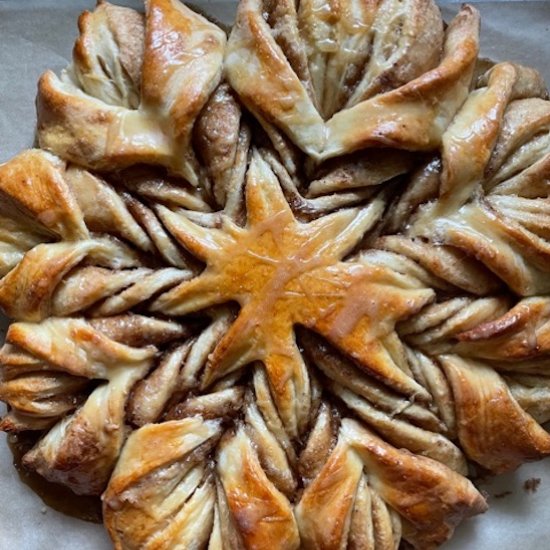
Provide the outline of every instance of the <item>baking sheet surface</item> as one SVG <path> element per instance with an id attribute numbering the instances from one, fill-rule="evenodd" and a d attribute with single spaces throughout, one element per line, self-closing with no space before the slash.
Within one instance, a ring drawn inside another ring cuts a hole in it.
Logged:
<path id="1" fill-rule="evenodd" d="M 0 163 L 33 144 L 35 123 L 34 102 L 37 81 L 41 73 L 48 68 L 58 71 L 66 66 L 76 34 L 76 22 L 79 14 L 84 8 L 93 9 L 94 0 L 0 0 Z M 524 466 L 515 473 L 495 479 L 480 486 L 489 496 L 490 512 L 467 522 L 459 528 L 453 540 L 445 546 L 446 550 L 542 550 L 550 547 L 550 460 L 536 464 Z M 12 466 L 5 435 L 0 434 L 0 550 L 109 550 L 111 546 L 102 526 L 66 517 L 45 506 L 33 492 L 19 481 L 17 473 Z M 535 2 L 487 2 L 475 3 L 482 13 L 482 55 L 497 60 L 507 59 L 537 67 L 550 84 L 550 1 Z M 191 4 L 198 5 L 224 22 L 231 23 L 236 2 L 194 0 Z M 524 490 L 524 482 L 532 477 L 542 480 L 536 493 Z M 457 3 L 441 4 L 447 20 L 458 10 Z M 111 0 L 115 3 L 139 7 L 142 2 L 134 0 Z M 5 321 L 0 319 L 0 330 L 5 330 Z"/>

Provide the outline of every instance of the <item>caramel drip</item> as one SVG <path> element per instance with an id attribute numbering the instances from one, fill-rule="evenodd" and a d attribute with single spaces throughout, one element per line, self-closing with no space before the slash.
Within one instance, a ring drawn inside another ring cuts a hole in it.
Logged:
<path id="1" fill-rule="evenodd" d="M 100 497 L 77 495 L 69 489 L 63 485 L 49 482 L 36 472 L 26 469 L 22 463 L 23 456 L 33 447 L 39 437 L 35 433 L 26 432 L 16 435 L 8 435 L 8 446 L 13 456 L 13 462 L 21 481 L 37 494 L 46 505 L 55 510 L 68 516 L 92 523 L 102 523 L 102 507 Z"/>

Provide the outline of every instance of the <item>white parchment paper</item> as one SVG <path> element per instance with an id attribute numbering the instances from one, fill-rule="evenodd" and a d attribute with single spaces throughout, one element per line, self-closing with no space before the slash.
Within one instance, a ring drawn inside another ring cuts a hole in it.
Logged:
<path id="1" fill-rule="evenodd" d="M 76 26 L 77 17 L 84 8 L 93 9 L 94 0 L 0 0 L 0 163 L 33 144 L 35 122 L 34 101 L 37 79 L 47 67 L 57 71 L 66 66 L 77 33 Z M 488 495 L 491 508 L 488 513 L 464 523 L 444 550 L 550 550 L 550 459 L 536 464 L 524 466 L 514 473 L 494 479 L 480 486 Z M 0 437 L 0 550 L 109 550 L 111 546 L 102 526 L 70 518 L 47 508 L 31 490 L 20 482 L 2 433 Z M 497 60 L 510 60 L 537 67 L 550 84 L 550 1 L 534 2 L 474 2 L 482 14 L 482 55 Z M 236 2 L 196 0 L 192 2 L 224 22 L 231 23 Z M 530 478 L 540 478 L 541 482 L 536 493 L 525 491 L 523 484 Z M 459 7 L 456 3 L 441 4 L 448 21 Z M 116 3 L 140 7 L 140 0 L 110 0 Z M 0 331 L 5 330 L 5 321 L 0 319 Z"/>

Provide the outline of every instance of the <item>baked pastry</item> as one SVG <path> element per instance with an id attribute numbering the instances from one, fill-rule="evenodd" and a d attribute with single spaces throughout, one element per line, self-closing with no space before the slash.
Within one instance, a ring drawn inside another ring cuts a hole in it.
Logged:
<path id="1" fill-rule="evenodd" d="M 229 548 L 397 549 L 402 541 L 422 550 L 442 545 L 462 520 L 487 510 L 486 500 L 467 477 L 474 467 L 499 474 L 550 454 L 550 436 L 540 425 L 550 419 L 550 380 L 546 373 L 550 350 L 550 209 L 548 202 L 550 107 L 544 82 L 535 70 L 510 63 L 478 62 L 478 13 L 466 5 L 446 28 L 432 0 L 345 1 L 341 2 L 241 0 L 231 36 L 175 0 L 148 0 L 145 15 L 103 2 L 82 17 L 72 66 L 59 77 L 48 71 L 40 80 L 37 105 L 39 149 L 29 150 L 0 166 L 0 307 L 13 320 L 0 353 L 0 398 L 10 406 L 0 428 L 11 433 L 34 431 L 41 435 L 22 461 L 26 467 L 83 495 L 102 495 L 104 522 L 116 549 Z"/>
<path id="2" fill-rule="evenodd" d="M 67 159 L 87 167 L 109 170 L 142 162 L 162 165 L 185 177 L 192 184 L 198 185 L 197 164 L 189 144 L 194 121 L 221 79 L 226 36 L 222 30 L 182 4 L 169 1 L 149 2 L 147 20 L 138 12 L 103 3 L 92 13 L 85 12 L 79 19 L 80 36 L 74 47 L 74 63 L 59 77 L 49 70 L 40 79 L 37 107 L 40 146 L 56 152 Z"/>

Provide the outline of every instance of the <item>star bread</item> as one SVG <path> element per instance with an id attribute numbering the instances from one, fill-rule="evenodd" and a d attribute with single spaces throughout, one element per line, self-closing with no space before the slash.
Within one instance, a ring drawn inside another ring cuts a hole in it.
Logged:
<path id="1" fill-rule="evenodd" d="M 467 4 L 447 26 L 433 0 L 240 0 L 230 33 L 176 0 L 147 0 L 144 13 L 100 1 L 94 11 L 82 14 L 72 64 L 58 76 L 49 70 L 39 79 L 37 146 L 0 165 L 0 308 L 12 320 L 0 353 L 0 399 L 8 405 L 0 429 L 13 435 L 34 434 L 22 466 L 76 494 L 101 498 L 104 524 L 116 550 L 231 549 L 397 550 L 402 544 L 421 550 L 435 549 L 447 541 L 461 522 L 488 509 L 487 500 L 470 479 L 478 472 L 501 474 L 550 455 L 550 435 L 541 425 L 550 420 L 550 101 L 539 72 L 514 63 L 479 60 L 478 12 Z"/>

